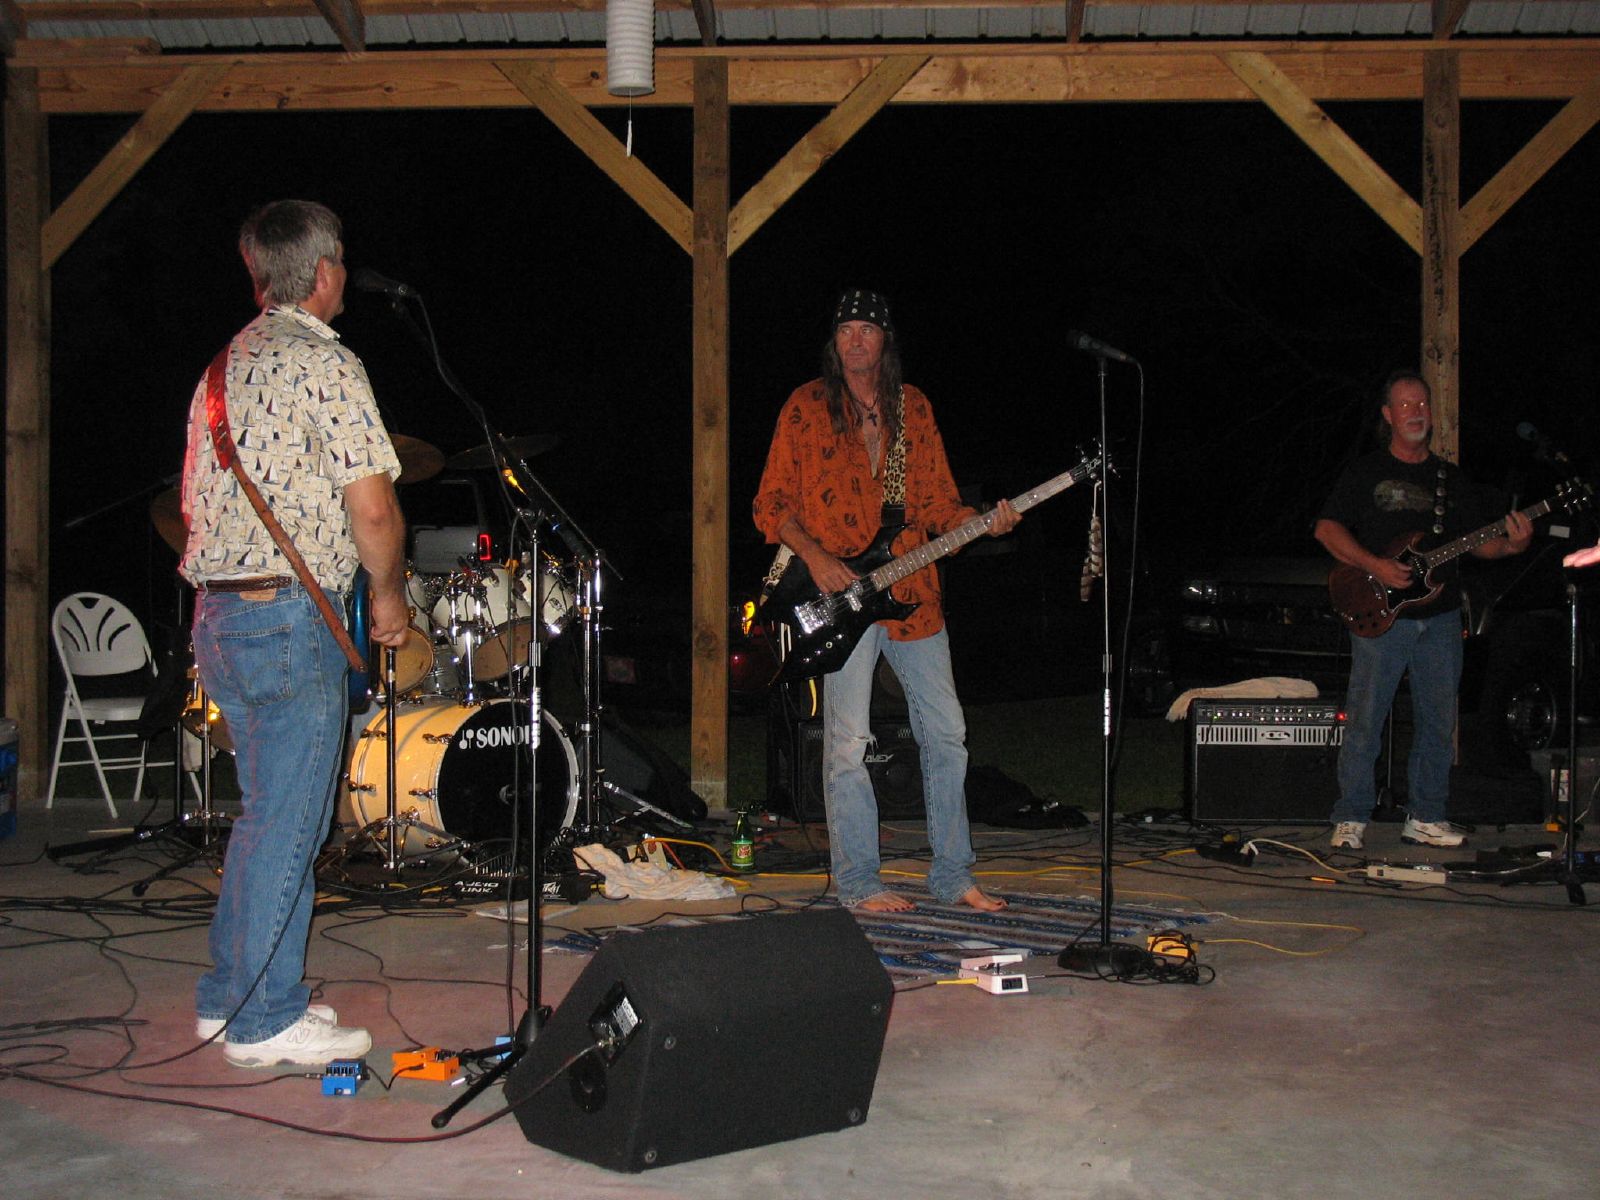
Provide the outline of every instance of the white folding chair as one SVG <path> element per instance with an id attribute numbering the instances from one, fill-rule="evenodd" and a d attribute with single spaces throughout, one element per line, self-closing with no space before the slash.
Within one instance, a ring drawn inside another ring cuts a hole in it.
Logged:
<path id="1" fill-rule="evenodd" d="M 119 816 L 107 777 L 109 772 L 136 770 L 133 798 L 139 800 L 147 767 L 170 766 L 172 762 L 148 763 L 149 742 L 136 729 L 148 688 L 129 694 L 84 697 L 80 692 L 77 679 L 135 673 L 154 675 L 153 655 L 141 623 L 125 605 L 103 593 L 81 592 L 66 597 L 55 608 L 51 622 L 52 639 L 65 676 L 65 695 L 58 729 L 45 807 L 53 807 L 60 767 L 93 765 L 110 817 Z M 87 758 L 63 759 L 65 747 L 85 745 Z M 101 750 L 108 745 L 118 753 L 109 755 Z M 132 754 L 132 742 L 139 750 Z"/>

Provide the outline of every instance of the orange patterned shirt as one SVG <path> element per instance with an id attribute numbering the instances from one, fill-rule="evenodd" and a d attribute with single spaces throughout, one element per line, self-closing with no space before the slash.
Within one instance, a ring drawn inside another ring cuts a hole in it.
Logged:
<path id="1" fill-rule="evenodd" d="M 754 521 L 769 543 L 778 543 L 780 530 L 791 515 L 827 550 L 840 557 L 851 557 L 866 549 L 881 527 L 883 480 L 872 475 L 866 447 L 858 432 L 833 433 L 820 379 L 796 389 L 782 409 L 753 509 Z M 897 555 L 978 515 L 961 502 L 927 397 L 909 384 L 903 389 L 906 442 L 906 530 L 894 540 Z M 944 625 L 936 566 L 929 566 L 900 582 L 891 590 L 896 599 L 920 605 L 905 621 L 883 621 L 892 640 L 910 641 L 936 634 Z"/>

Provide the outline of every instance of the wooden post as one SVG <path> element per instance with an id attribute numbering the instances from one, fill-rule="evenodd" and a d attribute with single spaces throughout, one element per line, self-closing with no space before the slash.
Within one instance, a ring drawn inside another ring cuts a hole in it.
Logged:
<path id="1" fill-rule="evenodd" d="M 50 656 L 48 628 L 49 399 L 50 305 L 49 276 L 42 262 L 42 228 L 49 211 L 47 119 L 39 109 L 37 72 L 31 69 L 7 68 L 4 108 L 7 278 L 5 594 L 5 714 L 19 721 L 19 802 L 40 800 L 49 766 L 48 677 Z"/>
<path id="2" fill-rule="evenodd" d="M 692 265 L 693 425 L 693 475 L 692 690 L 690 762 L 691 785 L 713 811 L 728 809 L 729 495 L 729 272 L 730 122 L 727 60 L 709 57 L 694 60 L 693 261 Z"/>
<path id="3" fill-rule="evenodd" d="M 1460 146 L 1459 59 L 1455 50 L 1424 53 L 1424 123 L 1422 177 L 1422 322 L 1421 371 L 1432 390 L 1436 451 L 1446 458 L 1459 462 L 1459 332 L 1460 310 L 1459 174 Z"/>

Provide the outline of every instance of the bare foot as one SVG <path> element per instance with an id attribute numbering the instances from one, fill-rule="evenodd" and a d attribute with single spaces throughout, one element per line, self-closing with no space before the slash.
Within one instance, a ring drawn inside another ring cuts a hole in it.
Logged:
<path id="1" fill-rule="evenodd" d="M 978 911 L 989 912 L 1004 910 L 1009 906 L 1004 899 L 991 896 L 981 890 L 982 889 L 975 885 L 959 898 L 958 903 L 966 905 Z"/>
<path id="2" fill-rule="evenodd" d="M 913 912 L 916 906 L 907 898 L 895 892 L 887 890 L 862 901 L 854 907 L 864 911 L 875 912 Z"/>

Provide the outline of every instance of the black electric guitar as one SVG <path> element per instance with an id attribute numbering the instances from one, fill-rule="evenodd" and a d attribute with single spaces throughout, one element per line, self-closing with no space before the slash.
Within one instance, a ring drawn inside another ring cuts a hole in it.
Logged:
<path id="1" fill-rule="evenodd" d="M 1425 535 L 1420 531 L 1403 536 L 1390 545 L 1385 555 L 1411 568 L 1411 583 L 1404 589 L 1388 588 L 1376 578 L 1352 564 L 1339 564 L 1332 569 L 1328 582 L 1333 609 L 1356 636 L 1375 637 L 1385 633 L 1406 610 L 1426 606 L 1439 596 L 1444 584 L 1433 579 L 1435 569 L 1474 549 L 1507 533 L 1504 519 L 1425 552 L 1417 548 Z M 1520 514 L 1531 522 L 1555 510 L 1578 512 L 1590 504 L 1594 489 L 1578 478 L 1561 484 L 1555 496 L 1523 510 Z"/>
<path id="2" fill-rule="evenodd" d="M 864 551 L 841 562 L 859 576 L 845 591 L 822 594 L 800 556 L 793 556 L 760 609 L 760 618 L 767 623 L 781 622 L 792 627 L 795 641 L 775 679 L 780 682 L 810 678 L 840 669 L 870 625 L 884 619 L 906 619 L 918 606 L 894 599 L 890 587 L 987 533 L 993 517 L 986 513 L 895 558 L 891 544 L 904 525 L 884 526 Z M 1086 456 L 1075 467 L 1010 500 L 1019 514 L 1092 476 L 1101 465 L 1102 455 Z"/>

